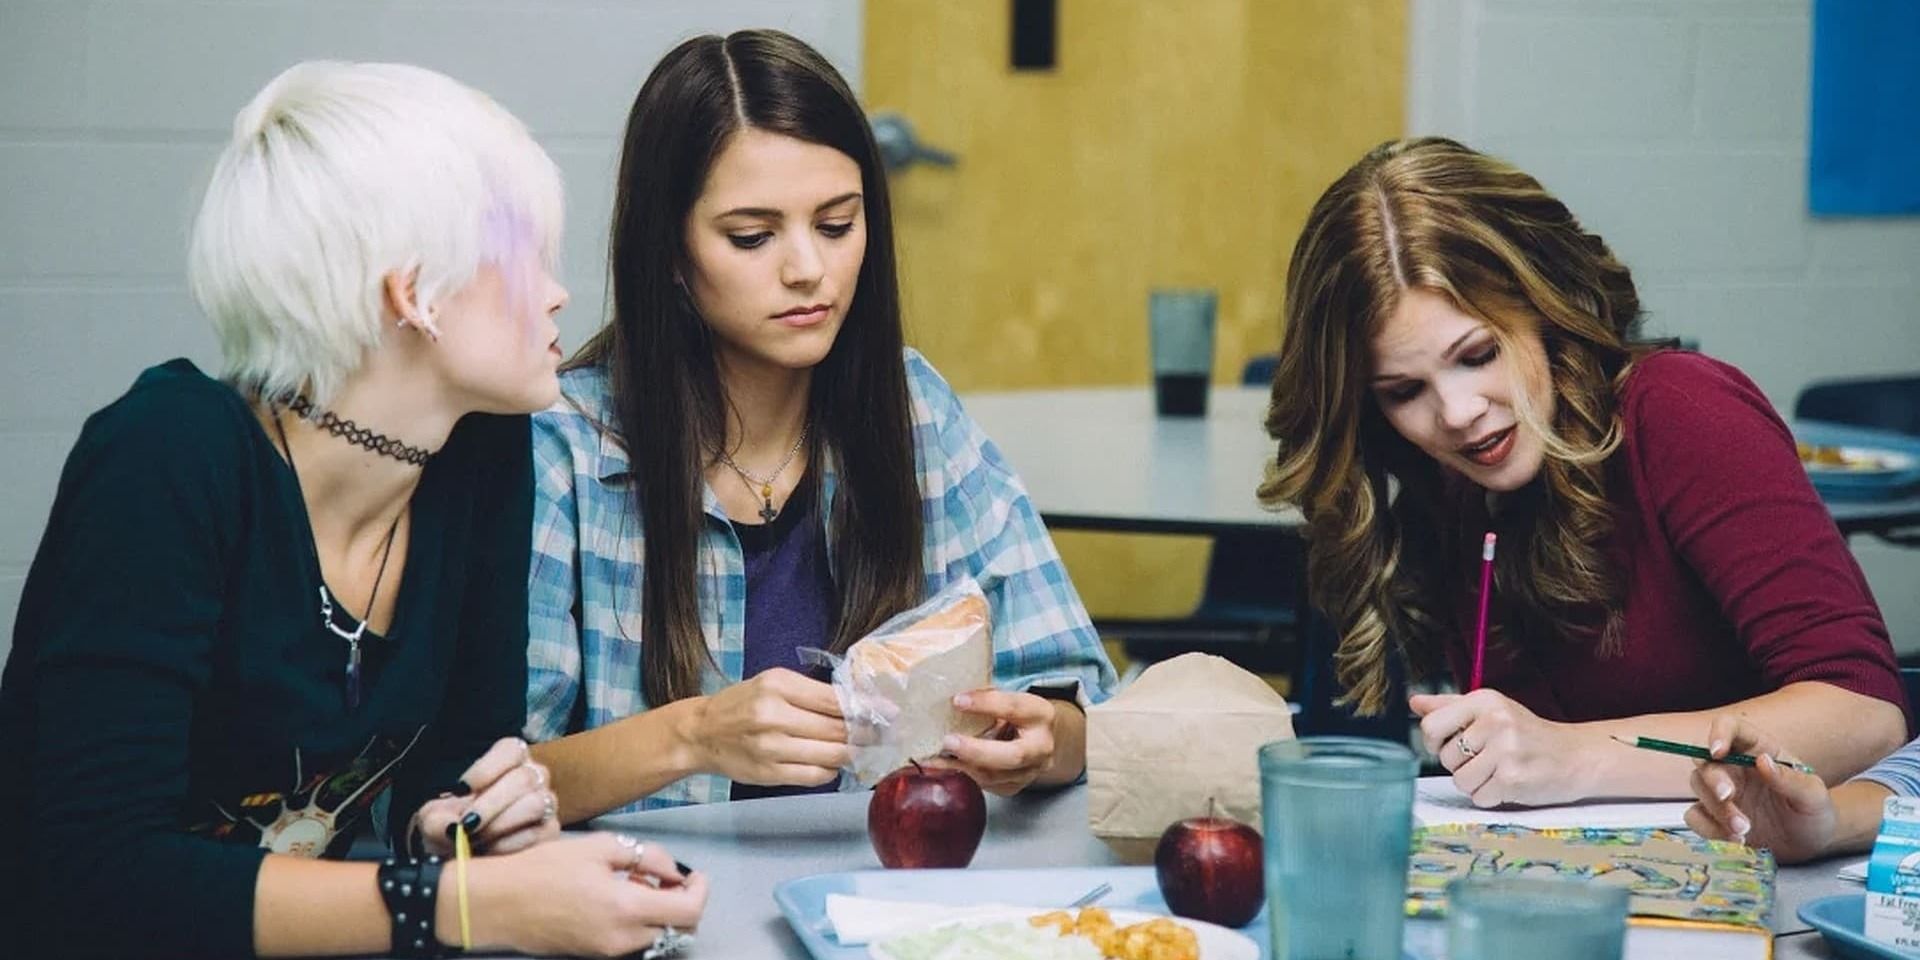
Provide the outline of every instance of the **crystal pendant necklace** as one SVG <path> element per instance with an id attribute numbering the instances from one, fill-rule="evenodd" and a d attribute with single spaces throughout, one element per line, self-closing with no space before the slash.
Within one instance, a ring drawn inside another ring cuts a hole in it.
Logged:
<path id="1" fill-rule="evenodd" d="M 345 629 L 336 620 L 334 602 L 321 574 L 321 582 L 318 588 L 320 621 L 327 630 L 347 643 L 347 653 L 344 674 L 345 697 L 349 711 L 357 709 L 361 699 L 362 641 L 389 561 L 398 525 L 406 510 L 405 505 L 396 514 L 383 540 L 380 563 L 365 606 L 366 618 L 358 619 L 351 629 Z M 278 407 L 273 407 L 274 424 L 297 489 L 302 490 L 297 468 L 281 422 Z M 310 532 L 309 547 L 316 572 L 322 571 L 317 549 Z"/>

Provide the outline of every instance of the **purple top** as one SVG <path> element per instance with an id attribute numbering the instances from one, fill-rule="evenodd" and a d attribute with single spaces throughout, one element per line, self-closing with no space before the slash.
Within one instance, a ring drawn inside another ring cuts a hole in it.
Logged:
<path id="1" fill-rule="evenodd" d="M 799 647 L 826 647 L 830 642 L 836 591 L 830 575 L 824 526 L 813 472 L 806 473 L 774 520 L 766 524 L 732 524 L 743 549 L 746 586 L 743 680 L 771 668 L 784 667 L 820 680 L 828 679 L 826 669 L 804 665 L 796 654 Z M 765 787 L 735 782 L 729 796 L 735 800 L 835 791 L 838 784 L 830 782 L 819 787 Z"/>

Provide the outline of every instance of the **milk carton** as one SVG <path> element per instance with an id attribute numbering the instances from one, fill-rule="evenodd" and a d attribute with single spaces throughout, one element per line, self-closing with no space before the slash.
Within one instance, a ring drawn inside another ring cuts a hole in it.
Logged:
<path id="1" fill-rule="evenodd" d="M 1883 819 L 1868 865 L 1865 923 L 1865 933 L 1869 939 L 1906 951 L 1920 951 L 1920 799 L 1891 796 L 1885 801 Z"/>

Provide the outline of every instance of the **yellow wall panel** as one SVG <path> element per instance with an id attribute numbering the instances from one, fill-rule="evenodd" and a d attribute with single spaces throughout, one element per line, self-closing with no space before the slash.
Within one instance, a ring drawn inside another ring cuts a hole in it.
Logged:
<path id="1" fill-rule="evenodd" d="M 1277 347 L 1286 260 L 1304 215 L 1325 185 L 1370 146 L 1403 131 L 1406 25 L 1405 0 L 1058 0 L 1057 67 L 1049 72 L 1015 72 L 1010 66 L 1009 0 L 867 0 L 864 87 L 869 109 L 900 111 L 925 141 L 960 155 L 955 169 L 912 168 L 894 178 L 895 219 L 909 337 L 961 391 L 1149 382 L 1145 305 L 1154 286 L 1209 287 L 1219 291 L 1216 380 L 1233 382 L 1246 358 Z M 1107 615 L 1178 614 L 1197 600 L 1205 540 L 1081 535 L 1059 538 L 1075 581 L 1093 609 Z"/>

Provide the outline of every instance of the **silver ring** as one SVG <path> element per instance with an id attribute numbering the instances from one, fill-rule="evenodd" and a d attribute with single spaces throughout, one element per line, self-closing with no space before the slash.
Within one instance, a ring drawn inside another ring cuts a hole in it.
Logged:
<path id="1" fill-rule="evenodd" d="M 1477 752 L 1471 745 L 1463 734 L 1455 739 L 1463 756 L 1469 759 L 1476 755 Z"/>
<path id="2" fill-rule="evenodd" d="M 661 960 L 678 956 L 695 942 L 692 934 L 680 931 L 669 925 L 663 927 L 662 931 L 652 944 L 640 954 L 640 960 Z"/>
<path id="3" fill-rule="evenodd" d="M 637 838 L 626 834 L 620 834 L 615 837 L 618 843 L 629 848 L 631 852 L 631 859 L 626 871 L 631 874 L 638 870 L 645 850 L 645 844 Z"/>
<path id="4" fill-rule="evenodd" d="M 544 822 L 551 822 L 555 820 L 557 815 L 557 799 L 553 791 L 545 791 L 543 800 L 544 806 L 542 818 Z"/>

